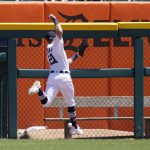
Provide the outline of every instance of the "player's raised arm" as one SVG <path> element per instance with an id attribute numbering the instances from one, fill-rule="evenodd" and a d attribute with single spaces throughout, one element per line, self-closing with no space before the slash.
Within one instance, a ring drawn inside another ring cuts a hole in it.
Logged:
<path id="1" fill-rule="evenodd" d="M 56 17 L 52 14 L 50 14 L 49 17 L 53 22 L 55 25 L 56 30 L 55 28 L 56 32 L 56 33 L 59 38 L 61 38 L 62 34 L 63 36 L 63 31 L 61 25 L 60 26 L 59 22 Z"/>

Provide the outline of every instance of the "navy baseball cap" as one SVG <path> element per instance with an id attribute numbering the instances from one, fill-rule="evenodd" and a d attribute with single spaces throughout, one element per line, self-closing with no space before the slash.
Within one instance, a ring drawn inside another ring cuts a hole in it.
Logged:
<path id="1" fill-rule="evenodd" d="M 52 40 L 53 39 L 56 37 L 56 33 L 53 31 L 51 31 L 46 34 L 46 39 Z"/>

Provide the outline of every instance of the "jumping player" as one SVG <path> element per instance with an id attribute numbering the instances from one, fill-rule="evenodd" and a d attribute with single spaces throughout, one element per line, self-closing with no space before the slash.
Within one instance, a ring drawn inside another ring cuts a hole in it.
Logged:
<path id="1" fill-rule="evenodd" d="M 74 88 L 70 74 L 69 65 L 70 64 L 75 61 L 78 57 L 82 57 L 87 46 L 87 42 L 88 41 L 84 40 L 81 45 L 78 49 L 78 52 L 74 54 L 71 58 L 67 59 L 67 57 L 66 53 L 64 49 L 64 43 L 62 35 L 63 35 L 63 31 L 62 28 L 57 19 L 53 14 L 50 14 L 49 17 L 53 22 L 55 26 L 55 32 L 51 31 L 46 34 L 46 39 L 48 44 L 47 47 L 48 54 L 47 54 L 49 65 L 50 63 L 50 73 L 48 78 L 45 93 L 41 88 L 41 86 L 39 81 L 35 81 L 33 85 L 30 87 L 29 91 L 29 95 L 31 95 L 37 92 L 41 103 L 44 107 L 49 107 L 52 102 L 59 91 L 61 92 L 65 100 L 65 102 L 68 108 L 68 111 L 70 119 L 72 126 L 70 129 L 70 134 L 83 134 L 83 130 L 81 129 L 77 123 L 76 118 L 75 104 L 74 95 Z"/>

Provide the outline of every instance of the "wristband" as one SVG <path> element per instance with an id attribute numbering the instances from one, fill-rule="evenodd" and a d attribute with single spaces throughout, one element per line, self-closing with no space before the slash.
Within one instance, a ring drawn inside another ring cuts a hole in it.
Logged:
<path id="1" fill-rule="evenodd" d="M 73 61 L 77 59 L 78 58 L 78 54 L 74 54 L 71 58 Z"/>
<path id="2" fill-rule="evenodd" d="M 59 24 L 59 21 L 55 18 L 53 18 L 53 21 L 55 25 Z"/>

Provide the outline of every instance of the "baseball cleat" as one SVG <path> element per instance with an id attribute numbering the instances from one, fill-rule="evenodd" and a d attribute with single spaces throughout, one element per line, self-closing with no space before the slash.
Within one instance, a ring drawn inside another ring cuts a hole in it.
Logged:
<path id="1" fill-rule="evenodd" d="M 38 93 L 40 88 L 41 88 L 40 81 L 35 81 L 33 85 L 29 88 L 29 93 L 28 91 L 29 95 L 35 94 L 33 93 Z"/>
<path id="2" fill-rule="evenodd" d="M 83 133 L 83 131 L 78 125 L 76 130 L 74 126 L 72 126 L 70 130 L 70 134 L 73 135 L 77 134 L 78 135 L 82 135 Z"/>

